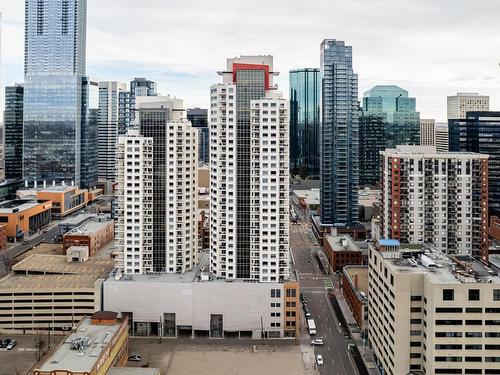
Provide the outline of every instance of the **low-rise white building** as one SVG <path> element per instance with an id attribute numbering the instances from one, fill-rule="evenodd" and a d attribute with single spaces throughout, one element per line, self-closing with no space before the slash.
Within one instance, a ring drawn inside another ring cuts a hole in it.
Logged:
<path id="1" fill-rule="evenodd" d="M 111 277 L 103 284 L 104 309 L 120 312 L 122 317 L 128 317 L 132 330 L 132 336 L 154 336 L 175 337 L 179 336 L 206 337 L 246 337 L 251 338 L 274 337 L 298 337 L 300 317 L 299 287 L 296 281 L 268 283 L 223 280 L 217 279 L 208 270 L 208 254 L 204 253 L 201 267 L 196 267 L 182 274 L 142 275 L 127 275 Z"/>

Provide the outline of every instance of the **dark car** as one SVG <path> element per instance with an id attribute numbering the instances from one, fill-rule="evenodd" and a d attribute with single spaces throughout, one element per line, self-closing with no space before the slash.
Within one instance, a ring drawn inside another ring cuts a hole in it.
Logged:
<path id="1" fill-rule="evenodd" d="M 0 348 L 6 349 L 9 344 L 10 344 L 11 340 L 10 339 L 6 339 L 1 343 Z"/>

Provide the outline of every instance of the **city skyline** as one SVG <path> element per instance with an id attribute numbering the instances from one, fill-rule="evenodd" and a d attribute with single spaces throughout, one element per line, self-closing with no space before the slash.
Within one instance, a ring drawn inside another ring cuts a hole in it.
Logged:
<path id="1" fill-rule="evenodd" d="M 277 82 L 285 94 L 288 90 L 288 70 L 296 68 L 319 67 L 319 45 L 324 38 L 344 40 L 355 47 L 354 69 L 359 73 L 359 93 L 363 92 L 378 84 L 392 84 L 399 85 L 410 91 L 417 100 L 417 110 L 425 117 L 442 121 L 446 119 L 446 96 L 469 91 L 491 96 L 491 110 L 500 108 L 498 56 L 491 50 L 490 45 L 498 45 L 500 37 L 493 32 L 495 1 L 481 0 L 482 7 L 467 5 L 463 0 L 451 10 L 444 4 L 435 4 L 429 1 L 420 2 L 418 8 L 407 13 L 410 1 L 395 2 L 387 0 L 376 5 L 361 0 L 353 4 L 335 4 L 323 3 L 303 5 L 297 1 L 287 2 L 287 8 L 279 7 L 281 14 L 273 24 L 267 17 L 260 17 L 256 22 L 253 16 L 261 7 L 223 1 L 207 4 L 195 0 L 175 5 L 176 12 L 154 0 L 149 2 L 156 12 L 151 16 L 136 8 L 131 1 L 120 2 L 120 8 L 114 0 L 105 3 L 89 0 L 88 11 L 88 74 L 101 80 L 129 81 L 133 76 L 145 76 L 158 82 L 159 92 L 185 98 L 187 107 L 208 107 L 207 88 L 215 80 L 218 61 L 226 57 L 244 54 L 272 54 L 282 73 Z M 2 87 L 22 81 L 24 22 L 24 2 L 10 2 L 2 7 Z M 111 13 L 118 19 L 134 19 L 136 26 L 128 31 L 114 25 L 108 18 Z M 161 48 L 163 38 L 170 33 L 178 34 L 170 48 Z M 256 46 L 254 42 L 270 31 L 277 32 L 277 37 Z M 459 21 L 466 16 L 474 29 L 474 34 L 465 31 Z M 213 17 L 204 17 L 207 12 L 220 20 L 229 19 L 214 27 Z M 262 23 L 261 32 L 249 26 L 253 22 Z M 236 23 L 233 18 L 237 14 L 247 14 Z M 463 45 L 468 45 L 469 54 L 464 53 Z M 141 53 L 137 53 L 137 43 L 141 44 Z M 290 50 L 287 45 L 296 45 L 297 49 Z M 354 16 L 359 22 L 351 22 Z"/>

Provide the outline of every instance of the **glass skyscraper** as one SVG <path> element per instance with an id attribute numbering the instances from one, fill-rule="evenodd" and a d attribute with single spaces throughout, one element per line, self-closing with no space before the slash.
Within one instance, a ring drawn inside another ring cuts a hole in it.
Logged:
<path id="1" fill-rule="evenodd" d="M 118 134 L 122 135 L 126 133 L 128 129 L 133 123 L 135 118 L 136 102 L 136 98 L 142 96 L 157 96 L 157 86 L 156 82 L 142 78 L 134 78 L 130 83 L 130 91 L 120 91 L 118 99 L 119 100 L 118 123 Z"/>
<path id="2" fill-rule="evenodd" d="M 98 181 L 98 168 L 95 167 L 98 165 L 98 146 L 97 142 L 98 136 L 99 108 L 99 95 L 98 82 L 94 80 L 86 79 L 83 86 L 86 97 L 83 102 L 88 103 L 88 111 L 83 110 L 82 116 L 81 137 L 81 181 L 80 186 L 83 188 L 92 188 L 96 186 Z"/>
<path id="3" fill-rule="evenodd" d="M 352 46 L 346 46 L 344 42 L 331 39 L 323 41 L 321 45 L 321 60 L 322 119 L 320 135 L 320 151 L 321 158 L 320 166 L 321 188 L 320 198 L 321 202 L 321 224 L 342 227 L 350 227 L 358 223 L 358 187 L 359 183 L 358 156 L 358 78 L 352 68 Z"/>
<path id="4" fill-rule="evenodd" d="M 416 99 L 408 96 L 408 91 L 393 85 L 378 85 L 365 93 L 363 100 L 363 110 L 366 115 L 383 115 L 385 119 L 386 148 L 394 148 L 398 145 L 412 144 L 416 145 L 420 144 L 420 114 L 416 110 Z"/>
<path id="5" fill-rule="evenodd" d="M 197 108 L 187 108 L 187 117 L 189 121 L 191 121 L 192 126 L 197 129 L 198 133 L 198 145 L 199 157 L 198 159 L 200 163 L 209 163 L 209 157 L 210 151 L 209 138 L 208 115 L 207 109 Z"/>
<path id="6" fill-rule="evenodd" d="M 73 183 L 80 186 L 82 179 L 86 179 L 81 170 L 81 147 L 83 121 L 88 121 L 88 90 L 85 86 L 89 80 L 85 77 L 86 55 L 86 22 L 87 0 L 25 0 L 25 46 L 24 125 L 23 178 L 30 183 L 46 181 Z"/>
<path id="7" fill-rule="evenodd" d="M 380 181 L 380 157 L 379 152 L 384 150 L 386 145 L 385 126 L 384 116 L 375 114 L 366 114 L 361 109 L 359 120 L 359 181 L 360 187 L 375 187 L 379 185 Z"/>
<path id="8" fill-rule="evenodd" d="M 308 176 L 312 177 L 319 176 L 319 171 L 320 157 L 318 152 L 319 148 L 320 101 L 320 73 L 319 69 L 313 68 L 299 69 L 291 70 L 289 74 L 290 90 L 290 171 L 294 174 L 304 177 Z"/>
<path id="9" fill-rule="evenodd" d="M 22 85 L 16 85 L 14 86 L 9 86 L 5 88 L 5 102 L 4 121 L 5 143 L 5 175 L 6 179 L 18 179 L 22 178 L 22 166 L 23 144 L 23 97 L 24 89 Z"/>
<path id="10" fill-rule="evenodd" d="M 485 154 L 489 155 L 488 170 L 488 181 L 489 215 L 500 216 L 500 112 L 492 111 L 475 111 L 471 112 L 466 112 L 466 119 L 450 119 L 448 123 L 449 129 L 449 151 L 473 152 Z"/>

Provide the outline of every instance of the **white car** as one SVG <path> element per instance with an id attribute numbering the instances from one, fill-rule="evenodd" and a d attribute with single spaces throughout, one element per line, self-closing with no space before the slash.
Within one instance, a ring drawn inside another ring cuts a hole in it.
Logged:
<path id="1" fill-rule="evenodd" d="M 318 354 L 316 357 L 316 361 L 318 366 L 322 366 L 324 363 L 322 355 Z"/>
<path id="2" fill-rule="evenodd" d="M 323 346 L 324 344 L 324 339 L 322 338 L 317 338 L 319 339 L 315 339 L 311 341 L 311 345 L 314 346 Z"/>

